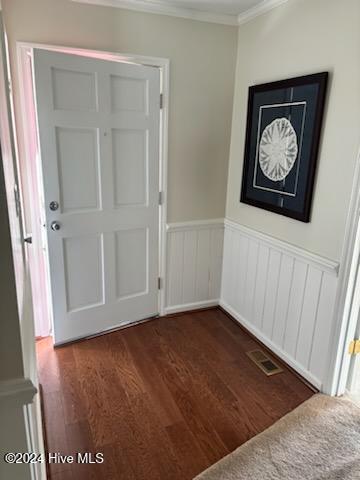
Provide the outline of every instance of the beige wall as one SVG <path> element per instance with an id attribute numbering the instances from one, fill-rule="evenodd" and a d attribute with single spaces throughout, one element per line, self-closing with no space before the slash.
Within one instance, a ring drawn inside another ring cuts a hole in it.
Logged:
<path id="1" fill-rule="evenodd" d="M 226 188 L 237 42 L 237 28 L 157 15 L 148 14 L 113 8 L 73 3 L 69 0 L 3 0 L 4 19 L 10 45 L 13 74 L 16 78 L 16 41 L 27 41 L 162 57 L 170 58 L 170 80 L 171 84 L 170 101 L 168 198 L 168 221 L 172 222 L 223 217 L 225 212 Z M 15 81 L 15 95 L 19 87 Z M 19 107 L 17 103 L 17 111 L 19 119 Z"/>
<path id="2" fill-rule="evenodd" d="M 360 137 L 360 0 L 290 0 L 286 4 L 241 26 L 239 30 L 237 67 L 228 184 L 226 215 L 230 219 L 308 250 L 336 260 L 340 259 L 355 163 Z M 243 204 L 239 202 L 242 171 L 248 86 L 252 85 L 326 70 L 331 72 L 330 85 L 321 146 L 313 203 L 311 223 L 307 224 Z"/>
<path id="3" fill-rule="evenodd" d="M 354 166 L 359 145 L 360 117 L 358 110 L 360 103 L 360 2 L 356 0 L 289 0 L 286 4 L 241 26 L 239 30 L 236 80 L 229 169 L 226 217 L 255 229 L 336 260 L 340 258 Z M 237 28 L 170 17 L 74 3 L 67 0 L 3 0 L 4 15 L 10 44 L 13 73 L 16 81 L 16 59 L 15 42 L 19 40 L 165 57 L 171 59 L 171 83 L 169 149 L 169 179 L 168 222 L 223 217 L 233 92 L 233 73 L 236 54 Z M 324 70 L 331 71 L 328 101 L 314 197 L 311 222 L 306 224 L 239 203 L 245 129 L 247 90 L 250 85 Z M 15 80 L 15 95 L 19 87 Z"/>

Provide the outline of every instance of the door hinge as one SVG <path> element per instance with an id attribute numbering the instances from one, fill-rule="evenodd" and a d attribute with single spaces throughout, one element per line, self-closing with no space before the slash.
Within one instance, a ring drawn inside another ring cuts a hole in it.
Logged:
<path id="1" fill-rule="evenodd" d="M 351 355 L 355 355 L 360 354 L 360 339 L 356 339 L 352 341 L 351 340 L 349 347 L 349 351 L 347 352 Z"/>
<path id="2" fill-rule="evenodd" d="M 161 277 L 158 277 L 158 290 L 161 290 L 162 286 L 162 284 Z"/>
<path id="3" fill-rule="evenodd" d="M 163 109 L 164 102 L 164 98 L 163 93 L 160 93 L 160 109 Z"/>
<path id="4" fill-rule="evenodd" d="M 163 205 L 163 193 L 161 190 L 159 193 L 159 204 L 160 206 Z"/>

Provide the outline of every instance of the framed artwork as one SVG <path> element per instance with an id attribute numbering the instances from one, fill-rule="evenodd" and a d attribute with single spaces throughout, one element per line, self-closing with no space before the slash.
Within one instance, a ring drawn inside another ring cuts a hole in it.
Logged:
<path id="1" fill-rule="evenodd" d="M 249 92 L 244 160 L 241 195 L 241 202 L 293 218 L 305 222 L 309 222 L 312 196 L 326 92 L 328 73 L 324 72 L 250 87 Z"/>

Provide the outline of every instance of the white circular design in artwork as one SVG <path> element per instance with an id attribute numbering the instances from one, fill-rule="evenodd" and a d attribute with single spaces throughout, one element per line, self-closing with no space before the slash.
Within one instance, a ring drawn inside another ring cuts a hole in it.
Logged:
<path id="1" fill-rule="evenodd" d="M 286 178 L 293 167 L 297 157 L 298 152 L 297 135 L 290 121 L 285 118 L 278 118 L 267 125 L 262 134 L 259 146 L 259 161 L 261 169 L 266 177 L 273 181 L 280 181 Z"/>

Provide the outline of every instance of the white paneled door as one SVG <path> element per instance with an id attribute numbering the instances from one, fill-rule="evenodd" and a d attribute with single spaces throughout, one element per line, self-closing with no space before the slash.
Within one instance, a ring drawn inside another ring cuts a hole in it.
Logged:
<path id="1" fill-rule="evenodd" d="M 158 305 L 159 175 L 160 72 L 158 68 L 96 59 L 42 50 L 34 50 L 34 74 L 44 189 L 51 284 L 54 316 L 54 337 L 57 344 L 100 332 L 122 324 L 134 322 L 158 314 Z"/>

